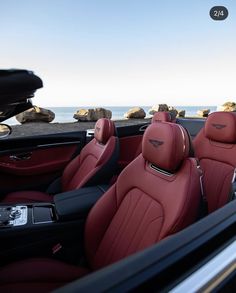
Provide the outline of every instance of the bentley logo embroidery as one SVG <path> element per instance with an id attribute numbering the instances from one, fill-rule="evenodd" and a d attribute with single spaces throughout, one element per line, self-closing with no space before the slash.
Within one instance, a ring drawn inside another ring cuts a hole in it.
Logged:
<path id="1" fill-rule="evenodd" d="M 156 148 L 160 146 L 164 143 L 163 141 L 153 140 L 154 139 L 149 139 L 149 142 Z"/>
<path id="2" fill-rule="evenodd" d="M 226 125 L 218 124 L 213 124 L 211 125 L 217 129 L 222 129 L 226 127 Z"/>
<path id="3" fill-rule="evenodd" d="M 99 132 L 101 128 L 97 127 L 96 126 L 96 130 Z"/>

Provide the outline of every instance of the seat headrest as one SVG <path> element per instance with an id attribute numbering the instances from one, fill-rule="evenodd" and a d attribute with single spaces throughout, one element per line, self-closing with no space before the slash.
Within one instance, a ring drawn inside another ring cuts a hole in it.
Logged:
<path id="1" fill-rule="evenodd" d="M 160 169 L 162 169 L 171 173 L 172 173 L 178 169 L 184 159 L 189 156 L 189 139 L 188 134 L 185 129 L 181 126 L 177 124 L 166 122 L 161 123 L 154 123 L 149 126 L 145 131 L 142 143 L 142 154 L 145 159 Z"/>
<path id="2" fill-rule="evenodd" d="M 94 135 L 95 138 L 99 143 L 106 144 L 106 143 L 110 137 L 114 135 L 115 131 L 115 127 L 114 122 L 109 119 L 105 118 L 101 118 L 96 122 L 95 126 L 95 130 Z"/>
<path id="3" fill-rule="evenodd" d="M 151 123 L 160 122 L 171 122 L 172 120 L 172 118 L 170 112 L 165 112 L 161 111 L 163 112 L 156 112 L 153 116 L 151 122 Z"/>
<path id="4" fill-rule="evenodd" d="M 236 143 L 236 113 L 232 112 L 215 112 L 211 114 L 207 118 L 204 129 L 205 131 L 205 136 L 211 140 L 218 142 L 227 143 Z"/>

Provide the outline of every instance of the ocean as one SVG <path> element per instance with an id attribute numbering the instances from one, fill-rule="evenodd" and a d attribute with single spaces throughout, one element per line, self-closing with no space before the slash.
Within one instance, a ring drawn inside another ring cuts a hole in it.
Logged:
<path id="1" fill-rule="evenodd" d="M 84 108 L 85 109 L 90 108 L 94 108 L 93 106 L 90 106 L 86 107 L 44 107 L 48 109 L 49 109 L 55 113 L 55 119 L 52 121 L 55 122 L 63 123 L 70 122 L 75 122 L 77 121 L 73 118 L 74 112 L 75 114 L 78 109 Z M 198 110 L 204 109 L 208 109 L 212 112 L 216 111 L 217 106 L 173 106 L 178 110 L 185 110 L 186 112 L 186 117 L 189 116 L 195 116 Z M 126 113 L 129 109 L 133 107 L 134 106 L 127 106 L 115 107 L 109 106 L 105 106 L 103 107 L 112 111 L 112 119 L 114 120 L 123 119 L 124 117 L 124 113 Z M 19 124 L 19 122 L 14 118 L 16 117 L 13 117 L 3 122 L 11 125 Z M 145 110 L 146 114 L 146 117 L 151 117 L 148 113 L 149 109 L 153 106 L 140 106 Z"/>

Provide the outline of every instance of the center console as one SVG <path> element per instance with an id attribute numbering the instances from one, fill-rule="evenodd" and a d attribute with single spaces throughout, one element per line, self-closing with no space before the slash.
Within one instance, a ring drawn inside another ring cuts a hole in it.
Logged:
<path id="1" fill-rule="evenodd" d="M 27 224 L 28 214 L 28 210 L 27 206 L 23 205 L 25 206 L 18 205 L 20 206 L 0 206 L 0 227 L 8 227 L 21 226 Z"/>
<path id="2" fill-rule="evenodd" d="M 84 224 L 89 211 L 95 203 L 102 195 L 106 190 L 108 186 L 94 186 L 55 195 L 52 203 L 34 203 L 14 204 L 12 203 L 0 205 L 0 258 L 1 262 L 9 262 L 11 258 L 16 259 L 22 255 L 32 256 L 36 254 L 40 251 L 49 254 L 55 245 L 63 246 L 62 243 L 83 243 L 83 238 Z"/>
<path id="3" fill-rule="evenodd" d="M 8 228 L 18 228 L 24 229 L 29 228 L 33 229 L 37 226 L 39 226 L 65 222 L 70 221 L 77 220 L 85 217 L 91 208 L 94 204 L 101 196 L 107 189 L 107 186 L 103 185 L 101 186 L 97 186 L 82 188 L 81 189 L 68 192 L 61 193 L 54 196 L 54 203 L 38 203 L 16 204 L 4 204 L 0 205 L 0 230 Z"/>
<path id="4" fill-rule="evenodd" d="M 18 227 L 25 228 L 34 225 L 39 225 L 41 224 L 52 223 L 58 220 L 56 215 L 55 208 L 54 204 L 48 204 L 41 204 L 13 205 L 15 204 L 9 205 L 0 205 L 0 228 L 11 228 Z"/>

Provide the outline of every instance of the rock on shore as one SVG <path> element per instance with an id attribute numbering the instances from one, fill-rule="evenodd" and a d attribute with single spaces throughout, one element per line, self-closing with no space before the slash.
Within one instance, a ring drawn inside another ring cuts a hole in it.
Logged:
<path id="1" fill-rule="evenodd" d="M 171 113 L 172 119 L 175 119 L 177 117 L 185 117 L 185 110 L 179 110 L 179 111 L 175 108 L 173 106 L 169 106 L 166 104 L 156 104 L 158 105 L 154 105 L 149 111 L 150 116 L 151 115 L 154 115 L 155 113 L 160 111 L 169 112 Z"/>
<path id="2" fill-rule="evenodd" d="M 101 118 L 106 118 L 111 119 L 112 117 L 112 113 L 111 111 L 104 108 L 96 108 L 92 109 L 80 109 L 74 114 L 73 118 L 78 120 L 79 121 L 96 121 Z"/>
<path id="3" fill-rule="evenodd" d="M 208 117 L 209 113 L 210 113 L 210 109 L 205 109 L 197 111 L 197 115 L 200 117 Z"/>
<path id="4" fill-rule="evenodd" d="M 55 117 L 55 113 L 50 110 L 34 106 L 34 107 L 27 110 L 15 116 L 17 121 L 21 123 L 22 124 L 32 122 L 48 122 L 48 123 L 53 121 Z"/>
<path id="5" fill-rule="evenodd" d="M 143 108 L 139 107 L 135 107 L 130 109 L 124 114 L 124 117 L 130 119 L 130 118 L 132 119 L 133 118 L 138 119 L 142 119 L 146 117 L 146 114 Z"/>
<path id="6" fill-rule="evenodd" d="M 152 115 L 153 115 L 157 112 L 162 111 L 167 111 L 165 112 L 169 111 L 169 108 L 167 104 L 156 104 L 158 105 L 154 105 L 149 111 L 149 114 Z"/>
<path id="7" fill-rule="evenodd" d="M 185 117 L 186 111 L 184 110 L 179 110 L 178 113 L 178 117 Z"/>
<path id="8" fill-rule="evenodd" d="M 231 111 L 229 112 L 234 111 L 235 113 L 236 109 L 236 104 L 235 102 L 231 102 L 229 101 L 225 103 L 221 106 L 218 106 L 217 109 L 217 111 Z"/>

